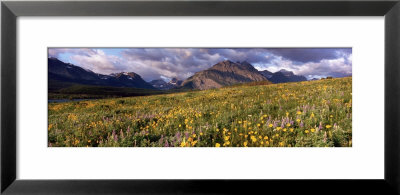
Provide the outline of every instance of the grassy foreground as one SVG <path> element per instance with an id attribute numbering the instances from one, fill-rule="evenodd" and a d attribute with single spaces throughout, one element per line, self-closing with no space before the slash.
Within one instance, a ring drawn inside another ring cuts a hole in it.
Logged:
<path id="1" fill-rule="evenodd" d="M 343 78 L 280 84 L 230 87 L 210 90 L 162 95 L 97 100 L 61 103 L 48 103 L 48 145 L 54 147 L 93 147 L 97 146 L 108 147 L 242 147 L 352 147 L 352 77 Z"/>

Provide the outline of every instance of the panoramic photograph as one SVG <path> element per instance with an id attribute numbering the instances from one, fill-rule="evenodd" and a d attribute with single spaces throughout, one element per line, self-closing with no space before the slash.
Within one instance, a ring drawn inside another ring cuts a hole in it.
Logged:
<path id="1" fill-rule="evenodd" d="M 352 48 L 48 48 L 48 147 L 352 147 Z"/>

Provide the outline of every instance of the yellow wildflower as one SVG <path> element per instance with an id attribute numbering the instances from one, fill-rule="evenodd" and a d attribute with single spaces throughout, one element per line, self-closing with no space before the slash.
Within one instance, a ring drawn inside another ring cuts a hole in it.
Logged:
<path id="1" fill-rule="evenodd" d="M 186 143 L 185 142 L 181 142 L 180 148 L 181 147 L 185 147 Z"/>
<path id="2" fill-rule="evenodd" d="M 53 126 L 53 124 L 49 124 L 48 129 L 49 131 Z"/>

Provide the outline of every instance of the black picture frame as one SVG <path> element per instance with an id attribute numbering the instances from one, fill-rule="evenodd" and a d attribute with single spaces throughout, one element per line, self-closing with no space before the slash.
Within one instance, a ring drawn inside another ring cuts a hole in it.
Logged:
<path id="1" fill-rule="evenodd" d="M 267 194 L 271 193 L 290 194 L 306 193 L 311 194 L 360 194 L 364 193 L 381 194 L 400 194 L 400 136 L 399 132 L 400 124 L 400 66 L 400 5 L 398 0 L 347 0 L 335 1 L 313 0 L 298 0 L 280 1 L 272 0 L 250 1 L 225 1 L 221 0 L 211 1 L 113 1 L 1 1 L 1 8 L 1 145 L 1 193 L 8 194 L 253 194 L 258 193 Z M 17 149 L 16 136 L 16 103 L 17 95 L 16 90 L 17 66 L 16 51 L 17 17 L 21 16 L 385 16 L 385 145 L 385 170 L 384 179 L 380 180 L 24 180 L 16 179 L 16 153 Z"/>

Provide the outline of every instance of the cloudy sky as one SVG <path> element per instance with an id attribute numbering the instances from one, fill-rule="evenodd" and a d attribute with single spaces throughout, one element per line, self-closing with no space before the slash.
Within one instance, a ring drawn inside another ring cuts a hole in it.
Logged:
<path id="1" fill-rule="evenodd" d="M 156 79 L 163 79 L 167 81 L 173 77 L 184 79 L 192 75 L 196 72 L 206 69 L 219 62 L 224 60 L 239 61 L 246 61 L 250 63 L 258 70 L 267 70 L 274 72 L 284 69 L 292 71 L 296 74 L 305 76 L 309 79 L 329 76 L 338 77 L 350 76 L 352 73 L 352 48 L 49 48 L 49 57 L 55 57 L 67 63 L 70 63 L 93 71 L 97 73 L 108 74 L 119 72 L 134 72 L 142 76 L 143 80 L 150 81 Z"/>

